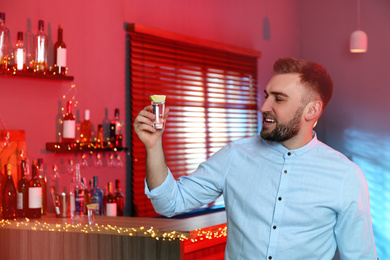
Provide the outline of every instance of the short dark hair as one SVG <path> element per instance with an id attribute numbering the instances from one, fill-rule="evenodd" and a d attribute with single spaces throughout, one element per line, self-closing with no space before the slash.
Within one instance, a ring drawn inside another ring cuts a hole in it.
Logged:
<path id="1" fill-rule="evenodd" d="M 303 60 L 296 59 L 288 57 L 289 58 L 281 58 L 277 60 L 274 64 L 273 68 L 274 74 L 299 73 L 301 79 L 301 83 L 306 86 L 314 92 L 319 94 L 321 99 L 324 104 L 324 110 L 329 102 L 333 94 L 333 81 L 329 74 L 322 65 L 311 61 Z"/>

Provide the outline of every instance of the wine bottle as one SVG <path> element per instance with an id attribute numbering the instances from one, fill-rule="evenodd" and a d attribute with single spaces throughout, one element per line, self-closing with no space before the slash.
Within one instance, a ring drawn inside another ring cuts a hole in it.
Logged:
<path id="1" fill-rule="evenodd" d="M 67 112 L 64 117 L 63 120 L 63 137 L 62 141 L 65 143 L 73 143 L 75 139 L 76 126 L 76 122 L 75 117 L 72 113 L 72 101 L 68 101 L 67 104 Z"/>
<path id="2" fill-rule="evenodd" d="M 81 220 L 83 219 L 84 207 L 85 207 L 84 202 L 84 185 L 81 180 L 80 168 L 80 164 L 78 163 L 77 162 L 74 177 L 74 181 L 70 186 L 70 198 L 71 212 L 71 216 L 72 220 Z"/>
<path id="3" fill-rule="evenodd" d="M 6 173 L 7 171 L 6 179 L 3 191 L 3 196 L 2 200 L 3 206 L 3 218 L 6 219 L 12 219 L 16 218 L 16 191 L 13 179 L 12 178 L 12 166 L 13 165 L 9 164 L 6 167 Z"/>
<path id="4" fill-rule="evenodd" d="M 44 29 L 44 22 L 43 20 L 39 20 L 38 28 L 38 32 L 37 33 L 34 37 L 34 72 L 40 72 L 45 73 L 47 68 L 47 62 L 48 40 L 48 36 L 45 34 Z"/>
<path id="5" fill-rule="evenodd" d="M 103 192 L 98 186 L 98 177 L 96 176 L 93 177 L 92 189 L 90 190 L 91 204 L 98 204 L 98 205 L 95 211 L 95 215 L 103 215 Z"/>
<path id="6" fill-rule="evenodd" d="M 38 161 L 38 178 L 40 182 L 42 189 L 42 203 L 41 214 L 43 215 L 47 215 L 47 178 L 45 172 L 42 158 L 39 158 Z"/>
<path id="7" fill-rule="evenodd" d="M 63 41 L 63 29 L 61 23 L 58 28 L 58 39 L 54 46 L 54 67 L 55 73 L 56 73 L 60 75 L 65 75 L 66 71 L 67 63 L 67 51 L 65 43 Z"/>
<path id="8" fill-rule="evenodd" d="M 28 190 L 28 207 L 27 216 L 30 218 L 40 218 L 41 216 L 42 202 L 42 189 L 41 184 L 38 177 L 38 169 L 36 161 L 34 161 L 32 167 L 32 178 L 29 183 Z"/>
<path id="9" fill-rule="evenodd" d="M 17 41 L 16 46 L 14 52 L 14 68 L 19 71 L 25 71 L 26 69 L 26 50 L 24 46 L 23 36 L 23 32 L 18 32 L 17 37 Z"/>
<path id="10" fill-rule="evenodd" d="M 116 185 L 116 189 L 114 194 L 115 200 L 116 198 L 117 208 L 117 216 L 123 216 L 124 214 L 124 197 L 122 193 L 121 194 L 120 180 L 118 179 L 115 181 Z"/>
<path id="11" fill-rule="evenodd" d="M 81 142 L 89 144 L 91 142 L 92 124 L 90 120 L 90 110 L 88 109 L 85 110 L 84 120 L 81 124 Z"/>
<path id="12" fill-rule="evenodd" d="M 89 191 L 88 188 L 87 178 L 83 177 L 85 178 L 82 178 L 82 181 L 84 185 L 84 205 L 85 203 L 84 210 L 84 214 L 87 214 L 87 208 L 86 206 L 91 203 L 91 196 Z"/>
<path id="13" fill-rule="evenodd" d="M 29 182 L 27 178 L 28 172 L 28 167 L 26 161 L 27 160 L 22 160 L 20 166 L 21 177 L 17 184 L 17 202 L 16 215 L 18 218 L 22 218 L 27 217 L 28 201 L 28 190 Z"/>
<path id="14" fill-rule="evenodd" d="M 8 69 L 9 55 L 9 31 L 5 23 L 5 13 L 1 12 L 0 15 L 0 71 L 4 71 L 5 73 Z"/>
<path id="15" fill-rule="evenodd" d="M 110 126 L 110 138 L 111 146 L 116 147 L 121 147 L 122 145 L 122 123 L 119 117 L 119 109 L 115 109 L 115 116 L 113 120 L 111 121 Z"/>
<path id="16" fill-rule="evenodd" d="M 117 206 L 115 197 L 113 193 L 113 183 L 111 182 L 109 182 L 107 186 L 108 188 L 107 194 L 104 199 L 104 211 L 106 216 L 116 216 L 117 214 Z"/>

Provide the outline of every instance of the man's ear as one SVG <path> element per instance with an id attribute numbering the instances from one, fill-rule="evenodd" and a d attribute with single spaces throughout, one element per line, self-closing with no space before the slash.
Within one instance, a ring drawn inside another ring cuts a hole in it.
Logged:
<path id="1" fill-rule="evenodd" d="M 322 112 L 323 104 L 320 100 L 316 100 L 309 102 L 306 107 L 305 119 L 308 121 L 317 120 L 320 116 Z"/>

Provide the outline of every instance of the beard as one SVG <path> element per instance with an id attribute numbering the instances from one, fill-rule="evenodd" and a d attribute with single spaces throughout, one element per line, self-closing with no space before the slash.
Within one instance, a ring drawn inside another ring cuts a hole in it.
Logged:
<path id="1" fill-rule="evenodd" d="M 262 138 L 269 141 L 282 142 L 286 141 L 297 135 L 301 128 L 300 123 L 304 108 L 302 105 L 295 113 L 293 118 L 289 121 L 288 122 L 283 124 L 276 121 L 276 125 L 274 129 L 270 132 L 267 132 L 267 126 L 262 128 L 261 132 L 260 134 Z M 262 116 L 267 115 L 265 112 Z"/>

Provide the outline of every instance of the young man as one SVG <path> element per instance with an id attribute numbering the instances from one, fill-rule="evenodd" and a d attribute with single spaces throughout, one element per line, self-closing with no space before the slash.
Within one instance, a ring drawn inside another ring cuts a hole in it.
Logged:
<path id="1" fill-rule="evenodd" d="M 211 202 L 223 194 L 226 208 L 228 233 L 225 259 L 249 259 L 328 260 L 332 259 L 337 247 L 343 260 L 377 259 L 370 214 L 368 190 L 364 177 L 359 167 L 344 156 L 318 140 L 313 128 L 331 98 L 333 91 L 333 83 L 329 75 L 321 65 L 308 61 L 285 58 L 274 62 L 274 74 L 265 89 L 265 100 L 260 110 L 263 115 L 263 125 L 260 136 L 237 140 L 227 145 L 198 167 L 194 173 L 175 181 L 165 162 L 162 144 L 162 130 L 155 130 L 152 125 L 154 117 L 149 106 L 139 113 L 134 123 L 134 128 L 140 139 L 145 144 L 147 155 L 146 192 L 158 213 L 169 216 L 191 210 Z"/>

